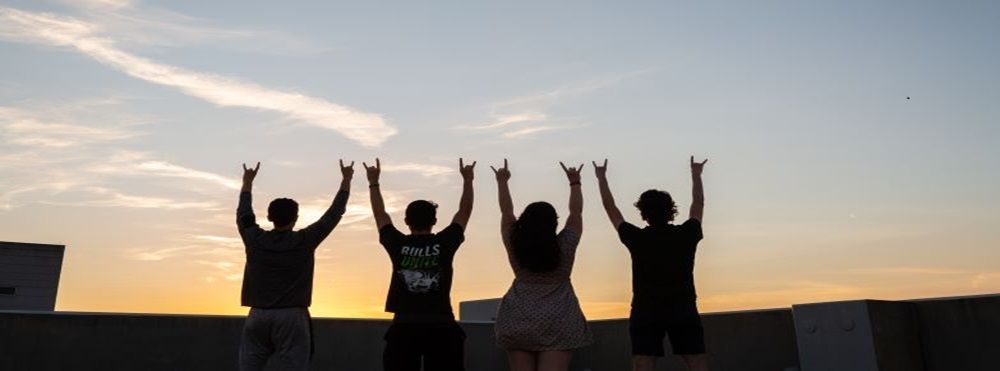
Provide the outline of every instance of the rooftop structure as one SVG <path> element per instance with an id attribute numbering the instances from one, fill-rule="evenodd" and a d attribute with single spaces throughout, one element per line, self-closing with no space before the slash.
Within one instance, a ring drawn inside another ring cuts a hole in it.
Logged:
<path id="1" fill-rule="evenodd" d="M 55 309 L 56 300 L 65 246 L 57 245 L 10 242 L 0 242 L 0 310 L 24 310 L 51 311 Z"/>

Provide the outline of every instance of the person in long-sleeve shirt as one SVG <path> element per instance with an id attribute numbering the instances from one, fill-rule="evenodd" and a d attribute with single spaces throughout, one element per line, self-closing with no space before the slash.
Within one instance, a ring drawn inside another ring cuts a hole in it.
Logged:
<path id="1" fill-rule="evenodd" d="M 238 230 L 245 247 L 246 258 L 240 304 L 251 308 L 244 326 L 240 351 L 240 370 L 261 370 L 269 361 L 282 363 L 282 369 L 307 370 L 312 351 L 312 336 L 308 308 L 311 304 L 314 268 L 315 250 L 337 225 L 345 211 L 353 175 L 353 161 L 348 167 L 341 163 L 342 182 L 333 202 L 319 220 L 300 230 L 293 230 L 298 218 L 298 205 L 293 199 L 281 198 L 273 200 L 268 207 L 268 220 L 273 223 L 274 229 L 265 230 L 258 225 L 252 206 L 252 186 L 260 165 L 253 168 L 244 167 L 243 184 L 236 213 Z"/>

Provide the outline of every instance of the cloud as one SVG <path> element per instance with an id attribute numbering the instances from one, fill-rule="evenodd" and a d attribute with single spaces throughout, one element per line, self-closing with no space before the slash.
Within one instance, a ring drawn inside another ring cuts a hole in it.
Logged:
<path id="1" fill-rule="evenodd" d="M 554 126 L 535 126 L 531 127 L 527 127 L 518 129 L 501 134 L 504 138 L 513 139 L 540 133 L 553 131 L 565 128 L 566 127 Z"/>
<path id="2" fill-rule="evenodd" d="M 651 72 L 651 69 L 641 69 L 588 80 L 581 82 L 567 85 L 544 91 L 526 94 L 492 104 L 495 109 L 501 109 L 507 107 L 543 106 L 557 101 L 574 98 L 586 95 L 614 85 L 626 80 Z"/>
<path id="3" fill-rule="evenodd" d="M 130 0 L 60 0 L 58 1 L 69 5 L 88 8 L 99 9 L 118 9 L 130 7 L 134 5 L 134 1 Z"/>
<path id="4" fill-rule="evenodd" d="M 133 249 L 129 254 L 132 259 L 142 261 L 160 261 L 180 254 L 181 252 L 195 248 L 191 246 L 184 246 L 180 247 L 176 247 L 155 249 Z"/>
<path id="5" fill-rule="evenodd" d="M 47 13 L 38 13 L 0 7 L 0 38 L 21 42 L 70 47 L 100 62 L 135 78 L 161 85 L 175 88 L 186 94 L 220 106 L 242 107 L 278 113 L 291 120 L 303 122 L 334 131 L 365 146 L 373 147 L 380 145 L 398 132 L 380 114 L 368 113 L 349 107 L 299 93 L 271 89 L 252 83 L 208 73 L 198 72 L 153 61 L 127 52 L 117 47 L 112 39 L 100 35 L 97 25 Z"/>
<path id="6" fill-rule="evenodd" d="M 102 197 L 94 199 L 65 202 L 52 201 L 43 203 L 56 205 L 67 206 L 106 207 L 130 208 L 172 210 L 195 209 L 214 209 L 220 207 L 216 202 L 197 201 L 181 201 L 173 198 L 133 195 L 122 193 L 114 189 L 103 187 L 87 187 L 82 191 Z"/>
<path id="7" fill-rule="evenodd" d="M 6 143 L 25 146 L 58 147 L 68 147 L 121 140 L 131 138 L 138 134 L 121 128 L 112 128 L 94 127 L 55 122 L 49 122 L 41 120 L 15 108 L 0 106 L 0 133 Z"/>
<path id="8" fill-rule="evenodd" d="M 197 180 L 214 184 L 226 189 L 237 190 L 241 188 L 241 181 L 213 173 L 189 168 L 160 160 L 149 160 L 145 154 L 134 152 L 125 151 L 117 154 L 108 162 L 90 167 L 88 170 L 97 173 L 115 175 L 130 175 L 174 178 L 186 180 Z"/>
<path id="9" fill-rule="evenodd" d="M 551 115 L 545 112 L 550 107 L 562 101 L 590 94 L 628 79 L 649 72 L 649 69 L 628 72 L 568 85 L 544 91 L 526 94 L 490 104 L 489 111 L 490 120 L 483 123 L 456 126 L 456 129 L 485 132 L 493 132 L 502 131 L 500 136 L 505 139 L 519 139 L 542 133 L 575 128 L 580 125 L 553 125 Z"/>
<path id="10" fill-rule="evenodd" d="M 414 163 L 401 163 L 395 164 L 386 164 L 382 167 L 384 172 L 403 172 L 416 173 L 424 177 L 434 177 L 447 174 L 451 174 L 457 172 L 458 169 L 439 165 Z"/>
<path id="11" fill-rule="evenodd" d="M 515 124 L 533 122 L 542 121 L 548 118 L 547 114 L 536 112 L 524 112 L 522 113 L 496 115 L 492 121 L 484 124 L 461 126 L 458 128 L 476 130 L 484 130 L 502 128 Z"/>

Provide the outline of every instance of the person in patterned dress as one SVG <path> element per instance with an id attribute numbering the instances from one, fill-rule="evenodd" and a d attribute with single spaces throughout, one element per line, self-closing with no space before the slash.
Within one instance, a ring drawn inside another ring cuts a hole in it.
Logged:
<path id="1" fill-rule="evenodd" d="M 497 179 L 501 215 L 501 234 L 515 278 L 499 305 L 495 327 L 497 345 L 507 351 L 511 371 L 568 371 L 573 350 L 590 345 L 594 340 L 570 281 L 576 250 L 582 230 L 582 215 L 583 201 L 580 179 L 581 166 L 577 168 L 562 166 L 570 182 L 570 211 L 565 227 L 557 234 L 558 216 L 553 206 L 545 201 L 529 204 L 519 218 L 515 216 L 509 188 L 510 171 L 506 159 L 502 168 L 493 168 Z"/>

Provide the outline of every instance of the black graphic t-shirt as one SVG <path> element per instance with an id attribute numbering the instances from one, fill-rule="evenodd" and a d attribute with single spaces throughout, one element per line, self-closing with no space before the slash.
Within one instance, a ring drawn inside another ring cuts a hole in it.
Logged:
<path id="1" fill-rule="evenodd" d="M 452 262 L 456 251 L 464 240 L 463 226 L 452 224 L 435 234 L 421 235 L 405 235 L 390 224 L 380 230 L 380 241 L 392 260 L 393 272 L 385 308 L 387 312 L 402 314 L 453 315 L 450 296 L 453 273 Z"/>
<path id="2" fill-rule="evenodd" d="M 697 244 L 703 238 L 701 224 L 697 219 L 690 219 L 680 225 L 649 226 L 641 228 L 624 221 L 618 228 L 619 237 L 631 253 L 633 276 L 633 295 L 632 306 L 644 304 L 653 304 L 681 300 L 696 300 L 696 295 L 693 274 Z"/>

